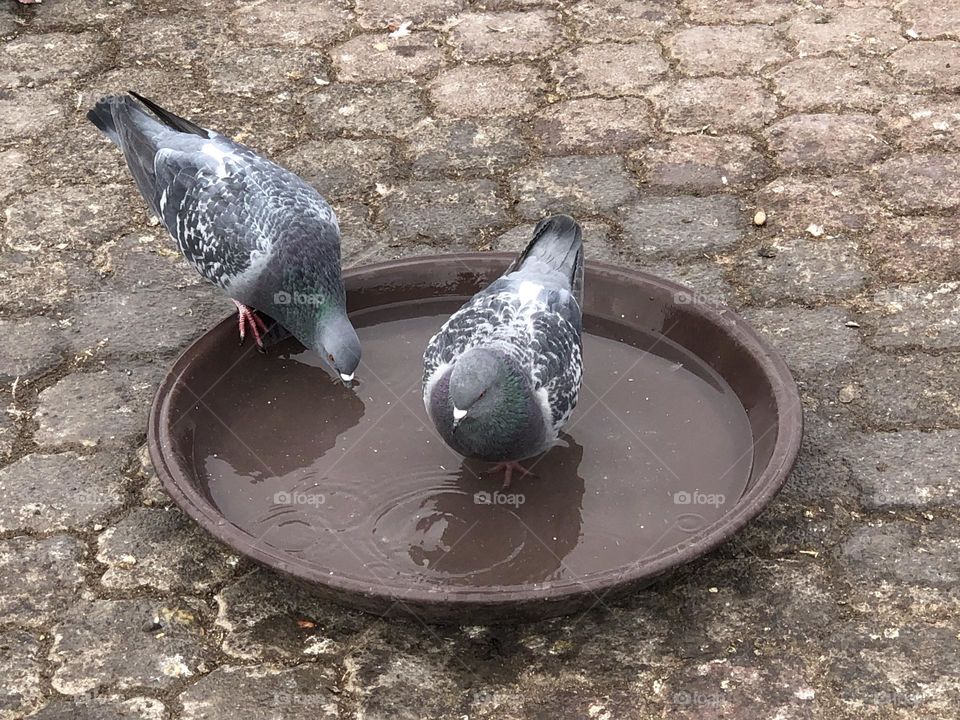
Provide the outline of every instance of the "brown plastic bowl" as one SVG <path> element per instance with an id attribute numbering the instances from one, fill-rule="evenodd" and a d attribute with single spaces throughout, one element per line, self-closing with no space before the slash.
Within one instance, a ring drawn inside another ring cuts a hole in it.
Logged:
<path id="1" fill-rule="evenodd" d="M 659 333 L 701 360 L 724 379 L 744 409 L 753 449 L 752 464 L 740 498 L 717 519 L 691 532 L 681 543 L 616 567 L 599 567 L 578 579 L 553 582 L 548 578 L 526 584 L 499 587 L 462 585 L 437 587 L 423 581 L 375 583 L 309 561 L 260 542 L 221 513 L 198 475 L 194 446 L 197 433 L 212 432 L 200 421 L 188 433 L 174 428 L 183 414 L 196 411 L 195 395 L 180 390 L 182 378 L 209 380 L 211 392 L 242 393 L 231 382 L 217 382 L 238 360 L 235 317 L 230 316 L 191 345 L 178 359 L 160 387 L 152 409 L 148 435 L 149 451 L 163 486 L 180 508 L 212 535 L 237 552 L 306 584 L 321 596 L 351 607 L 383 615 L 412 614 L 423 621 L 473 624 L 537 619 L 580 611 L 643 587 L 656 577 L 709 552 L 733 536 L 764 509 L 784 483 L 795 461 L 802 435 L 802 411 L 797 388 L 783 360 L 735 313 L 678 284 L 639 272 L 590 261 L 586 270 L 585 327 L 603 325 L 628 332 Z M 350 312 L 443 296 L 467 297 L 503 272 L 512 256 L 498 253 L 472 253 L 416 258 L 356 268 L 344 272 Z"/>

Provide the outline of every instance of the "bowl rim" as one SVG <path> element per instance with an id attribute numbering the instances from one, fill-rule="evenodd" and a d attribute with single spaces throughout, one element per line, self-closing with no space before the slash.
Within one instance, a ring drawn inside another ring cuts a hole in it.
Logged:
<path id="1" fill-rule="evenodd" d="M 567 579 L 556 583 L 545 582 L 523 586 L 435 589 L 421 585 L 392 586 L 302 565 L 252 540 L 250 535 L 230 522 L 204 498 L 164 446 L 169 445 L 167 403 L 185 367 L 193 360 L 196 346 L 225 322 L 234 322 L 232 314 L 193 340 L 178 356 L 156 391 L 151 409 L 147 434 L 148 451 L 161 484 L 177 506 L 201 527 L 232 550 L 274 570 L 336 594 L 342 603 L 351 604 L 350 597 L 379 598 L 393 606 L 480 607 L 508 612 L 511 607 L 534 602 L 561 603 L 586 594 L 602 597 L 622 586 L 639 585 L 716 549 L 762 512 L 786 482 L 800 449 L 803 429 L 803 412 L 798 388 L 784 360 L 741 316 L 726 306 L 697 294 L 698 302 L 685 305 L 685 312 L 696 314 L 718 327 L 755 360 L 771 387 L 777 415 L 777 438 L 767 465 L 730 511 L 691 535 L 690 539 L 652 557 L 586 576 L 586 580 Z M 348 268 L 343 271 L 344 280 L 432 264 L 459 262 L 472 271 L 470 261 L 511 261 L 515 253 L 489 252 L 469 252 L 410 257 Z M 692 293 L 694 289 L 640 270 L 588 259 L 586 274 L 600 273 L 628 284 L 655 286 L 674 293 Z"/>

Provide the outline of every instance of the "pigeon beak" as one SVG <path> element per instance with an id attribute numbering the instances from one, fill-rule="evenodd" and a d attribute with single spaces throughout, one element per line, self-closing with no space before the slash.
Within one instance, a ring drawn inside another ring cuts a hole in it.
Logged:
<path id="1" fill-rule="evenodd" d="M 467 410 L 462 410 L 454 406 L 453 409 L 453 429 L 455 430 L 460 423 L 467 415 Z"/>
<path id="2" fill-rule="evenodd" d="M 339 373 L 340 378 L 345 386 L 350 387 L 352 382 L 354 378 L 354 373 L 347 374 Z"/>

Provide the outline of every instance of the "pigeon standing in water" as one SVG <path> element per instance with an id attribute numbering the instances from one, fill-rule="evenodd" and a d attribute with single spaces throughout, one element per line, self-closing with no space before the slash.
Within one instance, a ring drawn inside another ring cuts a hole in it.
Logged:
<path id="1" fill-rule="evenodd" d="M 582 331 L 583 251 L 580 226 L 568 215 L 555 215 L 538 223 L 531 241 L 504 274 L 453 314 L 429 343 L 424 354 L 423 398 L 428 414 L 445 441 L 460 454 L 498 464 L 495 470 L 505 470 L 504 488 L 509 486 L 513 472 L 530 473 L 517 462 L 544 452 L 554 444 L 576 405 L 582 377 L 581 335 Z"/>
<path id="2" fill-rule="evenodd" d="M 141 194 L 178 244 L 182 253 L 203 277 L 221 287 L 237 305 L 241 343 L 248 329 L 262 349 L 261 332 L 267 330 L 262 319 L 253 312 L 253 307 L 276 320 L 308 348 L 325 357 L 346 384 L 352 380 L 360 359 L 360 342 L 347 316 L 340 261 L 340 232 L 334 212 L 317 191 L 293 173 L 257 155 L 251 149 L 181 118 L 131 91 L 130 95 L 102 98 L 87 116 L 122 151 Z"/>

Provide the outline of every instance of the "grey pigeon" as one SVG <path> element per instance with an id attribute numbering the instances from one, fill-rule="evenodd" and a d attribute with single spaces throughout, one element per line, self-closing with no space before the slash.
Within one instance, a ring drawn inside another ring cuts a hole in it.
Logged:
<path id="1" fill-rule="evenodd" d="M 582 331 L 583 255 L 581 227 L 568 215 L 555 215 L 539 222 L 527 247 L 497 280 L 477 294 L 452 316 L 429 342 L 424 354 L 423 399 L 427 412 L 444 440 L 461 455 L 497 463 L 505 472 L 504 487 L 509 486 L 513 471 L 529 474 L 517 461 L 536 456 L 553 446 L 577 403 L 582 375 L 581 335 Z"/>
<path id="2" fill-rule="evenodd" d="M 243 145 L 181 118 L 131 91 L 130 95 L 101 98 L 87 116 L 122 151 L 141 194 L 177 243 L 182 253 L 204 278 L 222 288 L 238 307 L 241 343 L 248 327 L 261 348 L 261 331 L 267 331 L 263 320 L 253 312 L 253 307 L 274 319 L 306 346 L 326 359 L 346 384 L 352 380 L 360 359 L 360 342 L 347 316 L 340 260 L 340 233 L 334 211 L 315 189 L 293 173 L 265 159 Z"/>

